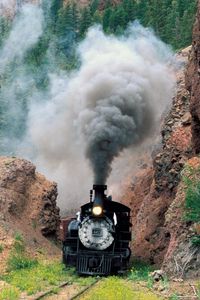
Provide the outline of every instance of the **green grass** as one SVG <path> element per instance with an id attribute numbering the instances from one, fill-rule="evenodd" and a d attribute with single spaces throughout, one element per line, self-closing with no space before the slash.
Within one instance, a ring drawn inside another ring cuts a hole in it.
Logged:
<path id="1" fill-rule="evenodd" d="M 0 292 L 0 300 L 18 300 L 20 295 L 20 294 L 19 290 L 13 287 L 5 287 L 7 288 L 3 288 Z"/>
<path id="2" fill-rule="evenodd" d="M 2 279 L 14 287 L 19 289 L 20 291 L 27 292 L 28 295 L 31 295 L 35 293 L 46 289 L 51 286 L 55 286 L 67 280 L 67 275 L 62 264 L 57 262 L 49 263 L 42 262 L 38 263 L 38 264 L 29 268 L 21 269 L 17 269 L 10 272 L 10 273 L 3 276 Z"/>
<path id="3" fill-rule="evenodd" d="M 176 294 L 174 294 L 170 296 L 169 299 L 170 300 L 179 300 L 179 296 Z"/>
<path id="4" fill-rule="evenodd" d="M 54 288 L 56 286 L 63 282 L 67 281 L 71 282 L 75 282 L 81 286 L 87 285 L 95 281 L 96 279 L 92 277 L 81 277 L 77 276 L 73 268 L 67 268 L 61 263 L 57 261 L 46 262 L 35 258 L 30 257 L 26 250 L 25 243 L 23 238 L 20 234 L 16 234 L 14 244 L 7 262 L 7 273 L 0 277 L 0 280 L 3 280 L 10 284 L 13 289 L 10 292 L 11 294 L 12 292 L 16 300 L 18 295 L 16 291 L 25 292 L 29 295 L 35 294 L 36 292 L 43 291 L 50 287 Z M 11 300 L 11 295 L 7 298 L 3 297 L 6 299 Z M 8 293 L 10 290 L 5 290 L 4 293 Z M 1 296 L 3 292 L 0 292 Z"/>
<path id="5" fill-rule="evenodd" d="M 31 257 L 26 253 L 25 244 L 23 238 L 20 234 L 16 234 L 14 243 L 13 248 L 9 256 L 7 263 L 7 269 L 8 271 L 12 271 L 21 269 L 32 268 L 32 267 L 37 265 L 38 263 L 37 259 L 33 258 L 29 258 Z"/>
<path id="6" fill-rule="evenodd" d="M 157 296 L 152 294 L 152 293 L 139 290 L 134 290 L 130 283 L 124 282 L 121 278 L 114 276 L 105 279 L 87 293 L 79 298 L 79 300 L 134 300 L 160 300 Z"/>
<path id="7" fill-rule="evenodd" d="M 132 266 L 130 272 L 128 274 L 128 278 L 129 280 L 138 281 L 146 281 L 148 282 L 151 278 L 149 277 L 149 273 L 153 271 L 153 268 L 151 266 L 139 261 L 135 261 Z"/>
<path id="8" fill-rule="evenodd" d="M 94 277 L 80 277 L 75 274 L 75 270 L 71 268 L 67 269 L 65 267 L 62 263 L 58 262 L 53 262 L 37 261 L 39 262 L 35 265 L 30 266 L 23 269 L 21 268 L 16 268 L 0 278 L 8 283 L 12 286 L 19 289 L 21 292 L 25 292 L 29 295 L 35 294 L 37 292 L 46 290 L 47 288 L 57 286 L 63 282 L 68 281 L 72 283 L 77 283 L 81 286 L 84 286 L 90 284 L 96 280 Z"/>
<path id="9" fill-rule="evenodd" d="M 186 190 L 185 193 L 185 207 L 186 211 L 185 216 L 186 220 L 194 222 L 200 222 L 200 203 L 199 199 L 200 195 L 200 168 L 195 169 L 190 166 L 186 166 L 183 171 L 182 174 L 182 179 L 185 185 Z"/>

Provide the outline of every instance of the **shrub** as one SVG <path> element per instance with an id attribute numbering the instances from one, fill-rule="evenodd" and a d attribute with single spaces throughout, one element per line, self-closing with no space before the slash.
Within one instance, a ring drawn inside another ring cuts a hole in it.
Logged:
<path id="1" fill-rule="evenodd" d="M 11 254 L 8 259 L 7 264 L 8 271 L 12 271 L 21 269 L 30 268 L 31 268 L 37 265 L 38 263 L 39 262 L 35 259 L 30 258 L 24 254 L 20 254 L 11 252 Z"/>
<path id="2" fill-rule="evenodd" d="M 198 246 L 200 246 L 200 235 L 195 235 L 197 236 L 192 237 L 191 241 L 193 245 Z"/>

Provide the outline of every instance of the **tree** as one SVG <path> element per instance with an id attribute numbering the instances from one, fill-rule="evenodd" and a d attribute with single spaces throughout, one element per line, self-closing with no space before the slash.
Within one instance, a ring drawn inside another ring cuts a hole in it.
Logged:
<path id="1" fill-rule="evenodd" d="M 110 27 L 111 17 L 112 13 L 112 9 L 109 7 L 105 9 L 103 16 L 103 29 L 106 33 Z"/>
<path id="2" fill-rule="evenodd" d="M 56 28 L 57 20 L 58 22 L 59 12 L 60 10 L 63 6 L 63 0 L 53 0 L 50 8 L 50 16 L 51 26 L 50 24 L 53 33 L 54 31 L 55 33 Z"/>
<path id="3" fill-rule="evenodd" d="M 95 16 L 94 15 L 98 8 L 99 4 L 99 0 L 92 0 L 91 4 L 90 5 L 90 12 L 91 16 Z"/>
<path id="4" fill-rule="evenodd" d="M 91 22 L 92 20 L 91 19 L 90 10 L 86 7 L 85 7 L 82 12 L 80 22 L 80 35 L 82 38 L 85 34 L 87 30 L 90 26 L 92 22 Z"/>

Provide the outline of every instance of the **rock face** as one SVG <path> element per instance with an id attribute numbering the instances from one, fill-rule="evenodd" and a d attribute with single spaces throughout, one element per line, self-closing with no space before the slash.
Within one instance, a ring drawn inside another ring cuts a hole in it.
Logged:
<path id="1" fill-rule="evenodd" d="M 200 0 L 198 3 L 197 15 L 195 23 L 193 32 L 193 36 L 192 49 L 186 74 L 186 85 L 189 91 L 191 96 L 190 103 L 190 109 L 192 117 L 192 135 L 193 149 L 196 154 L 200 153 L 200 137 L 199 139 L 200 131 L 200 100 L 199 102 L 200 96 Z"/>
<path id="2" fill-rule="evenodd" d="M 189 94 L 185 87 L 184 67 L 187 61 L 187 57 L 190 47 L 179 54 L 179 62 L 181 67 L 177 74 L 177 93 L 173 100 L 172 107 L 169 112 L 164 118 L 161 132 L 162 136 L 162 146 L 153 152 L 152 156 L 153 160 L 153 168 L 144 172 L 138 176 L 132 189 L 132 195 L 130 199 L 132 209 L 134 238 L 133 249 L 133 253 L 135 257 L 148 261 L 154 264 L 161 265 L 168 250 L 172 236 L 171 231 L 165 220 L 165 216 L 176 195 L 177 190 L 180 180 L 180 173 L 185 163 L 192 154 L 191 139 L 191 116 L 189 110 Z"/>
<path id="3" fill-rule="evenodd" d="M 4 157 L 0 157 L 0 222 L 6 223 L 15 228 L 15 231 L 19 230 L 20 231 L 26 233 L 33 229 L 39 233 L 40 231 L 44 236 L 49 237 L 56 238 L 60 222 L 59 211 L 58 207 L 56 206 L 57 188 L 56 184 L 46 180 L 45 177 L 35 171 L 35 167 L 32 163 L 22 159 Z"/>
<path id="4" fill-rule="evenodd" d="M 192 168 L 200 168 L 200 158 L 194 156 L 200 153 L 200 60 L 200 2 L 199 0 L 197 15 L 193 33 L 193 45 L 179 53 L 180 64 L 182 66 L 177 75 L 177 93 L 173 100 L 172 106 L 169 112 L 163 121 L 161 132 L 162 137 L 161 146 L 154 151 L 152 155 L 153 162 L 151 170 L 144 171 L 135 179 L 135 183 L 129 191 L 129 203 L 132 207 L 134 239 L 133 246 L 133 252 L 134 256 L 141 259 L 163 267 L 169 274 L 180 277 L 200 277 L 200 259 L 199 248 L 192 243 L 192 237 L 196 234 L 200 235 L 200 226 L 191 222 L 187 222 L 184 218 L 185 210 L 185 194 L 186 190 L 184 182 L 182 180 L 182 174 L 184 166 L 192 166 Z"/>

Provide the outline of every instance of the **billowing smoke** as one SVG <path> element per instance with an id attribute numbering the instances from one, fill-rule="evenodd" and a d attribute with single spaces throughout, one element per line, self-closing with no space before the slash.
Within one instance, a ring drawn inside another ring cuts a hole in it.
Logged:
<path id="1" fill-rule="evenodd" d="M 150 32 L 143 30 L 140 26 L 136 25 L 131 28 L 127 37 L 119 38 L 105 36 L 100 29 L 91 29 L 85 41 L 81 44 L 80 49 L 82 61 L 82 66 L 76 78 L 70 82 L 70 88 L 72 88 L 73 102 L 77 103 L 80 107 L 78 111 L 75 123 L 80 133 L 80 137 L 84 140 L 86 145 L 86 156 L 90 161 L 94 174 L 94 182 L 100 184 L 105 183 L 111 170 L 111 164 L 114 158 L 118 156 L 123 149 L 141 142 L 151 131 L 155 125 L 156 117 L 168 100 L 171 92 L 171 77 L 166 66 L 166 51 L 159 57 L 159 52 L 163 46 Z"/>
<path id="2" fill-rule="evenodd" d="M 73 202 L 80 198 L 80 194 L 85 196 L 92 184 L 91 173 L 85 156 L 88 160 L 94 175 L 94 183 L 105 183 L 110 173 L 113 160 L 127 147 L 136 147 L 153 132 L 162 113 L 171 99 L 174 80 L 168 64 L 173 56 L 169 49 L 148 30 L 137 24 L 133 24 L 125 36 L 121 37 L 108 36 L 103 33 L 101 28 L 95 27 L 90 29 L 85 40 L 79 46 L 78 50 L 81 62 L 80 69 L 69 74 L 51 75 L 51 88 L 46 98 L 46 102 L 42 104 L 39 96 L 34 99 L 30 108 L 28 138 L 25 145 L 31 144 L 31 154 L 36 154 L 35 160 L 39 168 L 59 183 L 60 193 L 60 205 L 64 206 L 66 202 Z"/>

